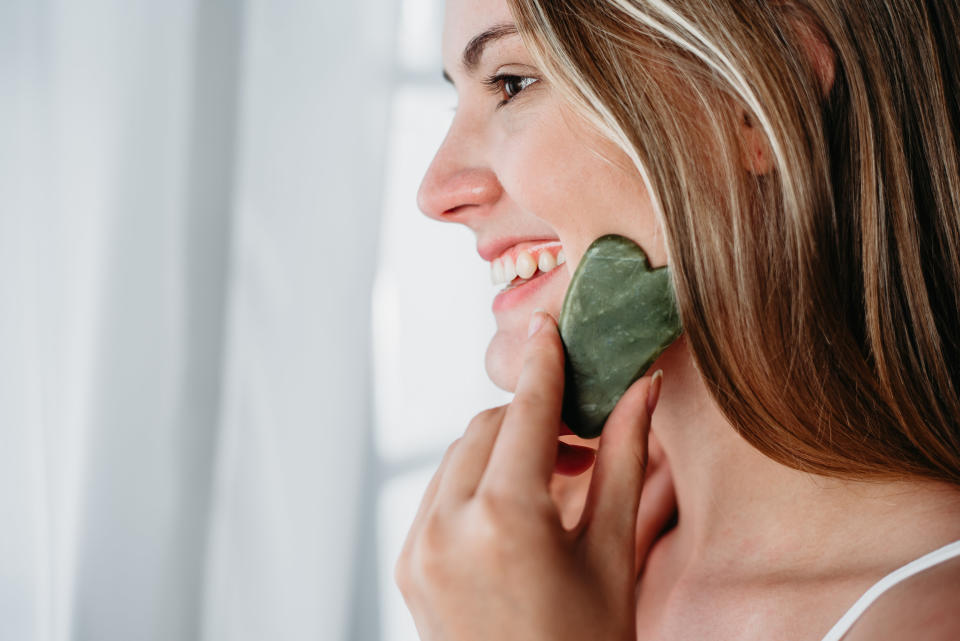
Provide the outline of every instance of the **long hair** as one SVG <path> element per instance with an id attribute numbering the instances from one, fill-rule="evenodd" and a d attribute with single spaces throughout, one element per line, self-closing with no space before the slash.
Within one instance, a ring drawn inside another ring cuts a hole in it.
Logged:
<path id="1" fill-rule="evenodd" d="M 960 484 L 960 58 L 960 5 L 952 0 L 509 0 L 522 38 L 547 79 L 571 105 L 628 154 L 645 182 L 665 235 L 682 321 L 698 368 L 725 415 L 748 442 L 779 463 L 814 473 L 852 478 L 922 477 Z M 760 133 L 767 158 L 744 158 L 743 128 Z"/>

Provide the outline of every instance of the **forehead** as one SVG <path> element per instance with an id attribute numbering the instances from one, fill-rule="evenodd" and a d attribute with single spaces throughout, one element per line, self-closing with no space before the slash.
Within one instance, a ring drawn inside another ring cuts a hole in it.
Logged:
<path id="1" fill-rule="evenodd" d="M 506 0 L 446 0 L 444 18 L 442 51 L 444 66 L 451 71 L 458 66 L 462 50 L 474 36 L 495 25 L 514 22 Z"/>

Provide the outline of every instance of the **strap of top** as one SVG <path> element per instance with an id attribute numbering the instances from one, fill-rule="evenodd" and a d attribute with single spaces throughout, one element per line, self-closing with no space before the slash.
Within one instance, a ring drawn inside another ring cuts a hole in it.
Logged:
<path id="1" fill-rule="evenodd" d="M 879 597 L 886 591 L 898 583 L 910 577 L 931 567 L 960 555 L 960 541 L 956 541 L 915 560 L 892 572 L 876 583 L 862 595 L 825 636 L 822 641 L 840 641 L 866 609 Z"/>

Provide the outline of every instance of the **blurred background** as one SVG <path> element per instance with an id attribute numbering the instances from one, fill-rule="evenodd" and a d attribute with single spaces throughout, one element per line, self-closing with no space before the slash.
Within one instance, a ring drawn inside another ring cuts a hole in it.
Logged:
<path id="1" fill-rule="evenodd" d="M 468 230 L 431 222 L 415 208 L 416 188 L 451 119 L 456 95 L 440 78 L 441 0 L 0 0 L 0 641 L 175 641 L 414 640 L 415 628 L 392 581 L 393 565 L 423 490 L 442 453 L 477 411 L 507 400 L 483 374 L 483 352 L 493 329 L 489 273 Z"/>

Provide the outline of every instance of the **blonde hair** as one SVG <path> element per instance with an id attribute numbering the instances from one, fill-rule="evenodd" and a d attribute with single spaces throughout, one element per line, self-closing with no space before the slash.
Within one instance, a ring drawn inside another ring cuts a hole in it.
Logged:
<path id="1" fill-rule="evenodd" d="M 521 35 L 551 85 L 629 155 L 646 184 L 665 234 L 681 316 L 697 365 L 721 408 L 744 438 L 769 457 L 795 468 L 826 475 L 860 478 L 918 476 L 960 484 L 960 46 L 960 7 L 951 0 L 509 0 Z M 766 157 L 744 159 L 743 127 L 760 132 Z"/>

